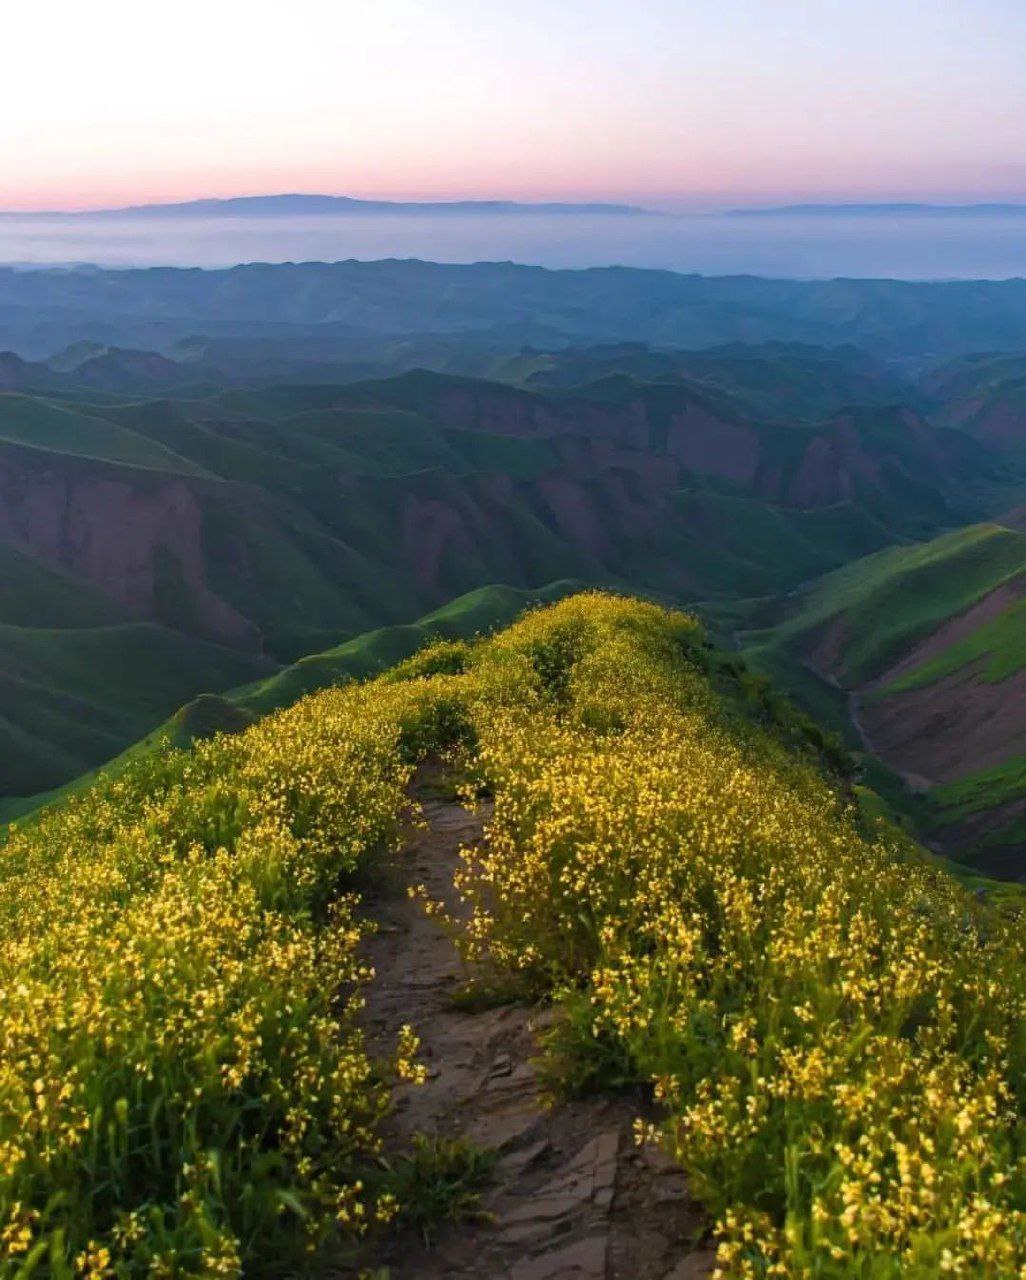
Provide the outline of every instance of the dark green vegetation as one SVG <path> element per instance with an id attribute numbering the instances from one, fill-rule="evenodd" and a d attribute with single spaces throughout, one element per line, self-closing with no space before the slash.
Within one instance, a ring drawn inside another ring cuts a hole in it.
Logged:
<path id="1" fill-rule="evenodd" d="M 772 420 L 817 421 L 841 409 L 858 404 L 921 403 L 921 393 L 883 362 L 852 346 L 825 347 L 796 342 L 766 342 L 761 344 L 735 343 L 702 350 L 660 350 L 636 342 L 572 349 L 553 353 L 524 353 L 497 367 L 496 375 L 538 387 L 571 387 L 621 373 L 645 381 L 669 382 L 688 381 L 704 385 L 710 393 L 724 393 L 754 416 Z"/>
<path id="2" fill-rule="evenodd" d="M 635 591 L 699 607 L 725 642 L 740 630 L 753 664 L 865 757 L 867 779 L 947 851 L 1015 871 L 1026 739 L 1018 687 L 1026 610 L 1018 593 L 1026 477 L 1026 356 L 1026 286 L 716 280 L 634 271 L 553 272 L 498 264 L 454 268 L 422 263 L 344 263 L 205 271 L 0 272 L 0 331 L 32 359 L 0 354 L 0 796 L 9 814 L 157 733 L 179 741 L 242 723 L 309 690 L 382 667 L 431 634 L 462 635 L 506 621 L 513 606 L 569 581 Z"/>
<path id="3" fill-rule="evenodd" d="M 1026 454 L 1026 355 L 1017 352 L 1008 354 L 980 354 L 964 356 L 929 371 L 922 379 L 923 391 L 938 420 L 956 427 L 988 447 L 1020 462 Z"/>
<path id="4" fill-rule="evenodd" d="M 0 625 L 0 785 L 6 795 L 22 796 L 57 785 L 116 754 L 126 743 L 140 737 L 198 689 L 229 687 L 267 670 L 270 664 L 258 656 L 239 652 L 147 622 L 131 622 L 109 627 L 49 629 Z"/>
<path id="5" fill-rule="evenodd" d="M 610 372 L 599 352 L 600 377 L 579 386 L 543 388 L 418 371 L 388 379 L 348 383 L 188 384 L 158 398 L 137 394 L 139 376 L 167 382 L 168 359 L 84 345 L 43 366 L 20 366 L 23 388 L 0 395 L 0 544 L 11 565 L 0 599 L 6 684 L 0 731 L 7 746 L 0 794 L 24 797 L 56 787 L 118 753 L 198 693 L 216 693 L 275 673 L 276 702 L 352 672 L 353 658 L 371 647 L 390 662 L 425 632 L 400 629 L 464 593 L 498 581 L 521 594 L 564 579 L 641 590 L 680 600 L 732 599 L 779 592 L 900 537 L 916 536 L 981 513 L 996 482 L 995 461 L 986 450 L 968 456 L 962 434 L 935 430 L 913 409 L 885 405 L 840 409 L 840 391 L 814 390 L 808 371 L 818 361 L 886 400 L 894 378 L 855 352 L 719 352 L 715 377 L 698 381 L 681 370 L 663 380 L 641 380 L 639 370 Z M 795 417 L 777 421 L 753 415 L 750 383 L 767 362 L 779 386 L 793 357 Z M 474 613 L 475 628 L 509 617 L 505 603 L 489 598 Z M 817 420 L 824 394 L 834 397 L 831 416 Z M 445 633 L 445 615 L 425 624 Z"/>
<path id="6" fill-rule="evenodd" d="M 104 773 L 118 775 L 145 757 L 163 752 L 167 747 L 183 748 L 219 732 L 237 733 L 268 713 L 289 705 L 304 694 L 372 676 L 405 659 L 430 641 L 464 641 L 509 623 L 528 607 L 553 602 L 578 588 L 579 584 L 565 580 L 531 591 L 493 584 L 470 592 L 415 622 L 380 628 L 357 636 L 329 650 L 307 656 L 257 680 L 230 689 L 231 675 L 211 670 L 199 672 L 185 663 L 168 662 L 167 680 L 180 679 L 182 688 L 160 699 L 165 690 L 144 690 L 139 697 L 142 707 L 131 730 L 127 724 L 115 745 L 101 738 L 93 724 L 57 723 L 52 741 L 39 745 L 35 756 L 30 755 L 25 768 L 42 771 L 55 759 L 60 762 L 64 742 L 79 732 L 88 753 L 75 769 L 71 781 L 41 795 L 29 795 L 11 788 L 17 799 L 0 800 L 0 819 L 11 820 L 37 811 L 42 805 L 80 793 L 96 782 L 96 772 L 83 772 L 88 765 L 104 764 Z M 222 694 L 203 693 L 182 702 L 196 688 L 226 688 Z M 157 665 L 168 657 L 157 644 L 150 651 Z M 111 761 L 126 735 L 133 744 Z M 155 728 L 151 727 L 173 707 L 178 709 Z M 238 675 L 252 674 L 242 658 Z M 27 717 L 35 711 L 28 704 L 20 710 Z M 45 690 L 37 690 L 35 697 L 45 698 Z M 93 676 L 101 679 L 102 667 Z"/>

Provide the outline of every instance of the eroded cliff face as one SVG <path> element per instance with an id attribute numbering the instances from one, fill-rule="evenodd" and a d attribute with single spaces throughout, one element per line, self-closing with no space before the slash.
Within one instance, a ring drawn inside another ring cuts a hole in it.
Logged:
<path id="1" fill-rule="evenodd" d="M 918 482 L 926 479 L 944 486 L 945 449 L 939 433 L 914 410 L 887 410 L 889 430 L 901 437 L 892 448 L 868 438 L 864 426 L 853 413 L 841 412 L 819 426 L 766 427 L 735 417 L 684 387 L 622 389 L 610 403 L 588 390 L 553 397 L 494 384 L 437 380 L 418 386 L 423 400 L 418 408 L 439 424 L 492 434 L 552 439 L 562 460 L 575 476 L 615 467 L 636 470 L 658 485 L 680 485 L 689 475 L 715 478 L 768 501 L 809 509 L 852 500 L 867 488 L 887 485 L 889 474 Z"/>
<path id="2" fill-rule="evenodd" d="M 760 468 L 761 450 L 757 432 L 750 426 L 732 423 L 716 416 L 698 403 L 686 405 L 670 418 L 665 451 L 686 470 L 728 479 L 749 490 L 753 487 Z"/>
<path id="3" fill-rule="evenodd" d="M 896 426 L 906 439 L 892 459 L 853 415 L 841 415 L 821 426 L 769 427 L 739 419 L 686 387 L 636 385 L 623 380 L 578 392 L 545 395 L 496 384 L 428 375 L 356 388 L 354 403 L 416 412 L 428 425 L 549 440 L 557 463 L 531 480 L 497 472 L 414 472 L 385 479 L 354 469 L 316 472 L 313 467 L 263 466 L 259 487 L 127 467 L 12 445 L 0 445 L 0 541 L 100 590 L 130 613 L 237 646 L 259 647 L 261 629 L 270 637 L 290 608 L 320 630 L 345 629 L 355 610 L 368 619 L 395 617 L 400 598 L 409 614 L 491 580 L 528 586 L 567 575 L 604 579 L 630 573 L 645 583 L 684 590 L 702 577 L 701 567 L 674 561 L 674 539 L 691 537 L 673 494 L 709 480 L 770 503 L 800 508 L 831 507 L 873 487 L 885 492 L 911 451 L 923 469 L 934 466 L 932 429 L 913 415 Z M 209 416 L 196 431 L 230 438 L 235 459 L 239 443 L 289 450 L 286 430 Z M 178 421 L 154 424 L 154 438 L 174 437 Z M 350 410 L 349 392 L 340 391 L 340 413 Z"/>
<path id="4" fill-rule="evenodd" d="M 186 619 L 164 618 L 158 578 L 162 565 L 173 564 L 188 597 L 190 620 L 202 634 L 232 646 L 255 647 L 260 643 L 256 628 L 208 586 L 203 553 L 203 508 L 197 485 L 181 477 L 92 463 L 6 445 L 0 449 L 0 541 L 76 579 L 87 582 L 136 617 L 156 619 L 181 628 Z"/>
<path id="5" fill-rule="evenodd" d="M 606 440 L 628 449 L 646 450 L 652 447 L 649 416 L 644 401 L 640 396 L 625 404 L 608 405 L 597 400 L 577 399 L 562 401 L 491 384 L 439 386 L 428 403 L 432 418 L 447 426 L 517 437 L 576 435 L 592 440 Z"/>
<path id="6" fill-rule="evenodd" d="M 843 655 L 853 626 L 840 614 L 807 635 L 800 654 L 808 667 L 819 676 L 850 691 L 851 716 L 867 748 L 917 792 L 966 780 L 1026 754 L 1026 668 L 998 680 L 987 679 L 985 658 L 977 658 L 922 685 L 894 690 L 895 683 L 919 671 L 1014 608 L 1026 598 L 1026 573 L 1019 573 L 912 644 L 887 669 L 869 681 L 853 682 L 847 674 Z M 998 834 L 1026 811 L 1025 800 L 991 807 L 939 827 L 932 842 L 940 850 L 954 856 Z M 1022 874 L 1022 841 L 994 850 L 988 844 L 979 864 L 1002 874 Z"/>

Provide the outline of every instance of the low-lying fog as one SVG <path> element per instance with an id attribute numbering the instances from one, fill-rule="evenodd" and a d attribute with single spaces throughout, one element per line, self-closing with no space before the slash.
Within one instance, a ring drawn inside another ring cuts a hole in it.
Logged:
<path id="1" fill-rule="evenodd" d="M 511 260 L 553 267 L 579 267 L 618 264 L 713 274 L 747 273 L 793 277 L 872 276 L 918 279 L 1026 277 L 1026 216 L 973 214 L 916 216 L 874 215 L 686 216 L 534 215 L 348 215 L 340 217 L 180 218 L 0 217 L 0 262 L 29 264 L 90 263 L 111 266 L 194 265 L 213 267 L 243 262 L 399 258 L 413 257 L 440 261 Z"/>

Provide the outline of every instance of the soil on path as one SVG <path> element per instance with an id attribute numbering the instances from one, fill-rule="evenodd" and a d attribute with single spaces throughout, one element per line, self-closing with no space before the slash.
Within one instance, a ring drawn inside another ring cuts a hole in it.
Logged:
<path id="1" fill-rule="evenodd" d="M 378 1263 L 391 1280 L 698 1280 L 713 1270 L 709 1249 L 696 1246 L 706 1224 L 677 1167 L 659 1153 L 633 1144 L 632 1125 L 643 1104 L 636 1098 L 602 1096 L 549 1103 L 533 1062 L 538 1050 L 536 1035 L 550 1014 L 516 1004 L 477 1012 L 461 1010 L 451 998 L 467 978 L 450 936 L 406 894 L 407 886 L 424 883 L 431 897 L 459 910 L 453 883 L 460 846 L 481 840 L 487 811 L 470 812 L 454 802 L 430 797 L 430 779 L 422 777 L 418 788 L 426 821 L 382 878 L 388 888 L 364 900 L 380 927 L 365 948 L 376 975 L 366 990 L 365 1025 L 371 1048 L 388 1046 L 404 1023 L 415 1026 L 430 1076 L 425 1084 L 397 1088 L 385 1144 L 401 1151 L 416 1133 L 459 1138 L 497 1154 L 492 1176 L 473 1219 L 441 1226 L 430 1248 L 410 1232 L 392 1243 Z"/>

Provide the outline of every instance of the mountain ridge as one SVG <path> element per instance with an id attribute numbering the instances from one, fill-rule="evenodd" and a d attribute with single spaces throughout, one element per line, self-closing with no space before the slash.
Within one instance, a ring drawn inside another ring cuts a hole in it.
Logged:
<path id="1" fill-rule="evenodd" d="M 28 212 L 0 211 L 0 216 L 34 218 L 187 217 L 223 216 L 238 217 L 267 217 L 296 215 L 341 216 L 356 214 L 449 216 L 458 215 L 531 215 L 535 214 L 645 216 L 651 212 L 631 204 L 603 202 L 542 202 L 501 200 L 392 201 L 313 193 L 284 193 L 280 194 L 201 198 L 178 202 L 156 203 L 90 210 L 57 211 L 45 210 Z"/>
<path id="2" fill-rule="evenodd" d="M 776 206 L 735 208 L 728 211 L 731 216 L 771 217 L 776 216 L 885 216 L 889 215 L 908 216 L 963 216 L 983 215 L 1006 216 L 1026 216 L 1026 202 L 991 202 L 956 204 L 940 204 L 928 202 L 877 202 L 827 203 L 809 202 Z"/>
<path id="3" fill-rule="evenodd" d="M 1026 351 L 1026 280 L 932 282 L 842 279 L 806 281 L 745 276 L 705 276 L 639 268 L 548 269 L 511 263 L 442 264 L 416 260 L 244 264 L 229 268 L 0 268 L 0 345 L 34 361 L 80 341 L 167 353 L 178 343 L 200 337 L 315 345 L 356 360 L 386 344 L 418 338 L 507 355 L 525 346 L 568 347 L 634 340 L 659 348 L 700 349 L 731 343 L 797 342 L 832 347 L 854 344 L 873 356 L 917 367 L 978 351 Z"/>

